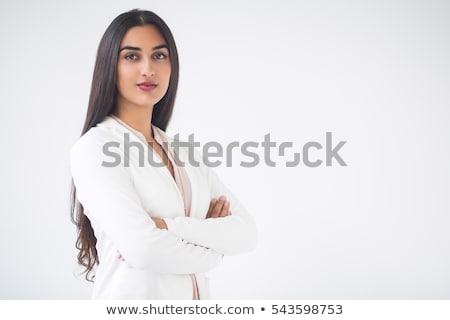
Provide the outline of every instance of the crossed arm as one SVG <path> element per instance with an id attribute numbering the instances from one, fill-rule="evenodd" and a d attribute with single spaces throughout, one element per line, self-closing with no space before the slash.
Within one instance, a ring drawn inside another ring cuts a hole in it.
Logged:
<path id="1" fill-rule="evenodd" d="M 225 196 L 222 196 L 218 199 L 213 198 L 210 202 L 210 205 L 205 219 L 224 217 L 231 215 L 231 213 L 229 209 L 230 205 L 229 201 L 227 201 Z M 151 217 L 157 228 L 159 229 L 168 230 L 167 225 L 164 219 L 153 217 Z M 118 259 L 125 261 L 125 257 L 119 252 L 118 255 Z"/>
<path id="2" fill-rule="evenodd" d="M 230 203 L 226 198 L 225 196 L 221 196 L 217 199 L 213 198 L 210 202 L 209 208 L 207 213 L 206 215 L 206 219 L 213 218 L 226 217 L 230 215 L 231 215 L 230 208 Z M 166 223 L 164 219 L 152 217 L 151 219 L 153 220 L 157 228 L 167 230 L 168 228 Z"/>
<path id="3" fill-rule="evenodd" d="M 97 144 L 88 142 L 73 147 L 71 154 L 71 169 L 77 192 L 77 196 L 96 231 L 96 236 L 105 235 L 114 242 L 114 246 L 126 259 L 126 263 L 133 268 L 150 268 L 156 272 L 178 274 L 189 274 L 209 271 L 221 261 L 224 254 L 233 254 L 245 251 L 254 244 L 255 227 L 246 212 L 237 205 L 236 216 L 231 214 L 232 205 L 236 202 L 221 184 L 214 176 L 207 175 L 211 190 L 212 199 L 205 219 L 182 217 L 170 219 L 150 219 L 147 213 L 142 207 L 129 174 L 124 167 L 107 168 L 100 165 L 104 156 Z M 219 197 L 226 194 L 231 201 Z M 228 236 L 233 231 L 233 237 Z M 240 243 L 241 238 L 244 242 Z"/>

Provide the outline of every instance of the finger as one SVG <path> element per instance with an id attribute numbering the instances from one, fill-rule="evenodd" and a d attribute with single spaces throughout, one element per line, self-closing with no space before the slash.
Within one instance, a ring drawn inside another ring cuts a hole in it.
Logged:
<path id="1" fill-rule="evenodd" d="M 210 202 L 209 208 L 207 214 L 206 213 L 206 218 L 210 218 L 211 216 L 212 211 L 215 205 L 215 204 L 217 201 L 214 197 Z"/>
<path id="2" fill-rule="evenodd" d="M 219 198 L 222 202 L 222 206 L 218 215 L 216 216 L 219 217 L 224 217 L 228 216 L 228 213 L 230 204 L 228 200 L 227 200 L 225 196 L 222 196 Z"/>
<path id="3" fill-rule="evenodd" d="M 224 199 L 221 197 L 216 203 L 212 210 L 211 214 L 211 218 L 215 218 L 219 217 L 222 210 L 222 208 L 224 204 Z"/>
<path id="4" fill-rule="evenodd" d="M 230 202 L 226 200 L 225 199 L 224 204 L 221 211 L 219 215 L 219 217 L 225 217 L 229 215 Z"/>

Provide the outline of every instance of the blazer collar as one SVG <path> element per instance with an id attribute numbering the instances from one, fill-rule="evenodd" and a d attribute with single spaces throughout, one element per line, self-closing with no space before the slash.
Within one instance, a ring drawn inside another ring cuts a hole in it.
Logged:
<path id="1" fill-rule="evenodd" d="M 112 117 L 108 115 L 103 121 L 97 124 L 98 127 L 111 128 L 117 129 L 118 130 L 123 133 L 130 133 L 134 135 L 132 136 L 137 136 L 141 141 L 145 142 L 145 139 L 141 133 L 137 132 L 139 134 L 136 134 L 135 130 L 131 130 L 122 124 Z M 152 127 L 155 135 L 155 139 L 165 141 L 169 141 L 173 140 L 172 138 L 168 136 L 166 132 L 161 129 L 153 124 L 152 123 Z"/>

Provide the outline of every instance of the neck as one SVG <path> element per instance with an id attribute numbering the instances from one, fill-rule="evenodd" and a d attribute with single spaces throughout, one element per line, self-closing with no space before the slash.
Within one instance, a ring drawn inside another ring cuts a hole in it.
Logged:
<path id="1" fill-rule="evenodd" d="M 128 125 L 134 129 L 142 133 L 145 137 L 147 141 L 153 141 L 153 133 L 151 125 L 151 121 L 153 109 L 154 106 L 147 108 L 137 106 L 133 106 L 121 103 L 120 105 L 119 102 L 114 115 L 116 116 Z"/>

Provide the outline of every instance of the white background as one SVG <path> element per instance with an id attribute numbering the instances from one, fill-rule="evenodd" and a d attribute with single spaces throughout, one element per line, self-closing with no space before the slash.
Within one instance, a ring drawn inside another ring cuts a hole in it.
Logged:
<path id="1" fill-rule="evenodd" d="M 228 258 L 210 274 L 213 296 L 223 299 L 450 299 L 450 204 L 449 200 L 450 160 L 450 4 L 446 1 L 331 1 L 112 1 L 108 0 L 72 1 L 40 1 L 0 0 L 0 40 L 1 139 L 0 176 L 2 182 L 0 236 L 0 299 L 84 299 L 90 297 L 91 285 L 78 275 L 82 269 L 76 267 L 75 229 L 69 218 L 69 150 L 79 136 L 85 115 L 97 45 L 106 27 L 118 14 L 133 8 L 152 10 L 161 16 L 173 31 L 179 50 L 181 65 L 180 85 L 173 118 L 167 131 L 170 135 L 195 133 L 196 140 L 202 142 L 261 141 L 267 132 L 275 142 L 292 141 L 297 153 L 307 141 L 316 141 L 324 145 L 326 132 L 332 132 L 334 142 L 347 141 L 340 154 L 349 165 L 311 168 L 301 164 L 293 169 L 285 166 L 286 158 L 272 156 L 277 164 L 274 169 L 262 163 L 255 168 L 241 168 L 237 160 L 229 169 L 223 165 L 214 169 L 256 218 L 259 230 L 258 248 L 253 253 Z M 310 153 L 313 159 L 325 159 L 322 150 Z"/>

